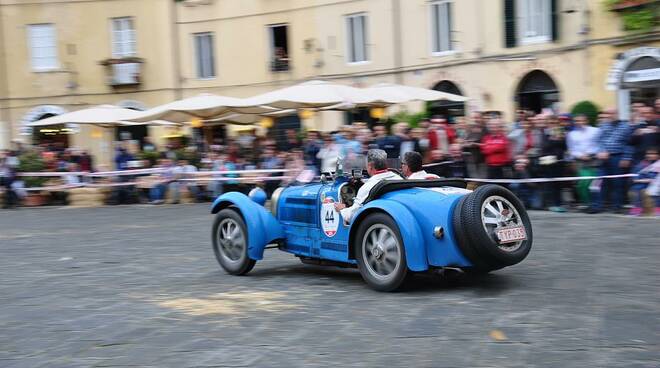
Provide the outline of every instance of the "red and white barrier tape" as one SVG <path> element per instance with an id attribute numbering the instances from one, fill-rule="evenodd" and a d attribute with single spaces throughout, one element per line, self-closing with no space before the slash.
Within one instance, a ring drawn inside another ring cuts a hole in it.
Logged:
<path id="1" fill-rule="evenodd" d="M 172 168 L 149 168 L 147 169 L 139 169 L 112 171 L 100 172 L 21 172 L 16 174 L 17 176 L 24 177 L 60 177 L 70 175 L 89 177 L 105 177 L 126 176 L 152 174 L 174 171 Z M 263 174 L 288 172 L 290 170 L 280 169 L 258 169 L 254 170 L 230 170 L 208 171 L 200 171 L 188 173 L 181 173 L 180 175 L 198 176 L 213 175 L 249 174 Z"/>
<path id="2" fill-rule="evenodd" d="M 637 177 L 639 174 L 622 174 L 618 175 L 589 176 L 571 177 L 565 177 L 543 178 L 512 179 L 487 179 L 469 178 L 465 178 L 466 181 L 473 182 L 496 183 L 502 183 L 506 184 L 511 183 L 533 183 L 556 182 L 575 181 L 584 180 L 607 179 L 620 178 L 633 177 Z"/>
<path id="3" fill-rule="evenodd" d="M 143 184 L 153 184 L 151 185 L 162 184 L 158 181 L 148 183 L 132 181 L 130 182 L 98 183 L 87 183 L 60 185 L 41 187 L 34 187 L 22 188 L 22 190 L 29 191 L 61 191 L 70 189 L 87 187 L 88 188 L 118 187 L 127 186 L 135 186 Z M 245 177 L 229 178 L 225 177 L 219 178 L 186 178 L 174 180 L 172 181 L 180 181 L 184 182 L 188 181 L 197 182 L 222 182 L 235 181 L 239 182 L 268 181 L 275 181 L 288 180 L 295 177 L 290 176 L 260 176 L 256 177 Z"/>
<path id="4" fill-rule="evenodd" d="M 535 183 L 558 182 L 603 179 L 626 178 L 633 178 L 638 176 L 638 174 L 622 174 L 618 175 L 589 176 L 569 177 L 539 178 L 515 179 L 493 179 L 465 178 L 466 181 L 472 182 L 502 184 L 521 183 Z M 294 176 L 279 175 L 281 176 L 250 176 L 228 177 L 208 177 L 180 178 L 171 181 L 192 182 L 227 182 L 231 181 L 240 182 L 269 181 L 291 180 Z M 145 184 L 144 182 L 130 181 L 132 182 L 94 183 L 85 183 L 23 188 L 26 191 L 58 191 L 76 188 L 86 187 L 97 188 L 108 187 L 131 186 Z M 76 172 L 50 173 L 22 173 L 22 176 L 55 176 L 52 174 L 58 174 L 57 176 L 69 175 L 97 177 L 104 177 L 124 175 L 128 172 L 132 175 L 138 175 L 148 173 L 157 173 L 157 171 L 146 172 L 146 170 L 157 170 L 155 169 L 144 169 L 142 170 L 132 170 L 111 172 L 95 173 L 80 173 Z M 236 170 L 228 171 L 205 171 L 183 174 L 186 176 L 203 176 L 229 174 L 251 174 L 284 173 L 288 170 L 277 169 L 275 170 L 248 170 L 240 171 Z M 158 179 L 149 184 L 155 184 L 162 183 Z M 36 174 L 48 174 L 46 175 L 34 175 Z"/>

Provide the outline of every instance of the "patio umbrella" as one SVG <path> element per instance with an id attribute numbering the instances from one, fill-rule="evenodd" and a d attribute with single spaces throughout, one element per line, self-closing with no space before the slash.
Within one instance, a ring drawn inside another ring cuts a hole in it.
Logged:
<path id="1" fill-rule="evenodd" d="M 86 124 L 106 126 L 122 125 L 122 121 L 130 120 L 142 112 L 111 105 L 100 105 L 71 112 L 28 123 L 24 125 L 32 127 L 71 123 L 76 124 Z"/>
<path id="2" fill-rule="evenodd" d="M 157 126 L 175 127 L 183 125 L 181 123 L 173 122 L 162 120 L 152 120 L 154 121 L 142 122 L 136 122 L 124 121 L 120 122 L 121 125 L 126 126 L 140 126 L 142 125 Z"/>
<path id="3" fill-rule="evenodd" d="M 255 106 L 268 106 L 279 109 L 321 108 L 341 104 L 353 104 L 351 105 L 365 104 L 371 101 L 370 95 L 362 89 L 325 81 L 313 80 L 252 97 L 245 100 L 249 104 Z"/>
<path id="4" fill-rule="evenodd" d="M 293 109 L 288 109 L 286 110 L 278 110 L 271 112 L 260 114 L 241 114 L 233 113 L 229 114 L 216 118 L 212 119 L 204 120 L 205 125 L 229 124 L 244 125 L 250 125 L 254 123 L 259 121 L 262 117 L 269 117 L 275 119 L 281 117 L 297 114 L 297 111 Z"/>
<path id="5" fill-rule="evenodd" d="M 387 105 L 417 101 L 430 101 L 447 100 L 457 102 L 464 102 L 468 100 L 466 97 L 430 89 L 395 84 L 381 83 L 365 89 L 374 99 L 372 105 Z"/>
<path id="6" fill-rule="evenodd" d="M 176 101 L 155 107 L 140 114 L 129 120 L 133 122 L 142 122 L 154 120 L 166 120 L 172 122 L 188 122 L 194 118 L 207 119 L 214 118 L 227 113 L 245 113 L 254 114 L 274 111 L 276 109 L 262 106 L 245 104 L 245 100 L 237 98 L 207 94 L 200 94 L 200 95 Z"/>

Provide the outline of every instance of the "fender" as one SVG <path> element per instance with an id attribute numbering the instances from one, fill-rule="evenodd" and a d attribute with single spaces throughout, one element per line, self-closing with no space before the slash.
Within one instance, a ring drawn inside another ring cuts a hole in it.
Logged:
<path id="1" fill-rule="evenodd" d="M 369 213 L 379 211 L 387 213 L 397 224 L 403 240 L 408 268 L 412 271 L 424 271 L 428 270 L 428 264 L 425 244 L 419 225 L 410 211 L 403 205 L 397 202 L 385 199 L 378 199 L 369 202 L 356 213 L 355 218 L 350 226 L 349 233 L 349 242 L 352 251 L 354 241 L 359 225 Z M 350 252 L 349 257 L 353 258 L 354 253 Z"/>
<path id="2" fill-rule="evenodd" d="M 266 246 L 276 240 L 284 238 L 284 232 L 282 227 L 275 217 L 262 206 L 254 202 L 247 196 L 238 192 L 230 192 L 222 195 L 215 200 L 212 206 L 211 214 L 215 214 L 223 209 L 233 205 L 238 209 L 246 224 L 247 229 L 248 247 L 248 257 L 255 260 L 261 260 Z"/>

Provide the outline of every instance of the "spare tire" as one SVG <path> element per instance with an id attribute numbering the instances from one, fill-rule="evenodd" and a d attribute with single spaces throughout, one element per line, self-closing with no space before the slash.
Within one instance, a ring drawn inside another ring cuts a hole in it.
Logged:
<path id="1" fill-rule="evenodd" d="M 531 223 L 523 204 L 512 192 L 499 185 L 488 184 L 480 187 L 460 200 L 454 212 L 453 223 L 458 243 L 462 253 L 474 264 L 474 269 L 480 272 L 486 272 L 519 263 L 525 258 L 531 249 L 533 237 Z"/>

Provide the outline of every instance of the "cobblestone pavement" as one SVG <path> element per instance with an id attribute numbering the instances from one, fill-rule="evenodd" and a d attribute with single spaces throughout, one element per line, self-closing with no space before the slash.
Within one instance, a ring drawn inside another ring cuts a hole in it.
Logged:
<path id="1" fill-rule="evenodd" d="M 49 208 L 0 211 L 0 367 L 97 367 L 116 366 L 161 367 L 314 366 L 461 367 L 659 367 L 660 363 L 660 220 L 607 215 L 532 213 L 536 244 L 524 263 L 479 278 L 419 276 L 404 293 L 377 293 L 367 288 L 356 270 L 306 266 L 290 255 L 272 249 L 247 277 L 226 276 L 214 260 L 210 243 L 211 217 L 208 205 L 181 205 L 177 206 L 125 206 L 95 209 Z"/>

